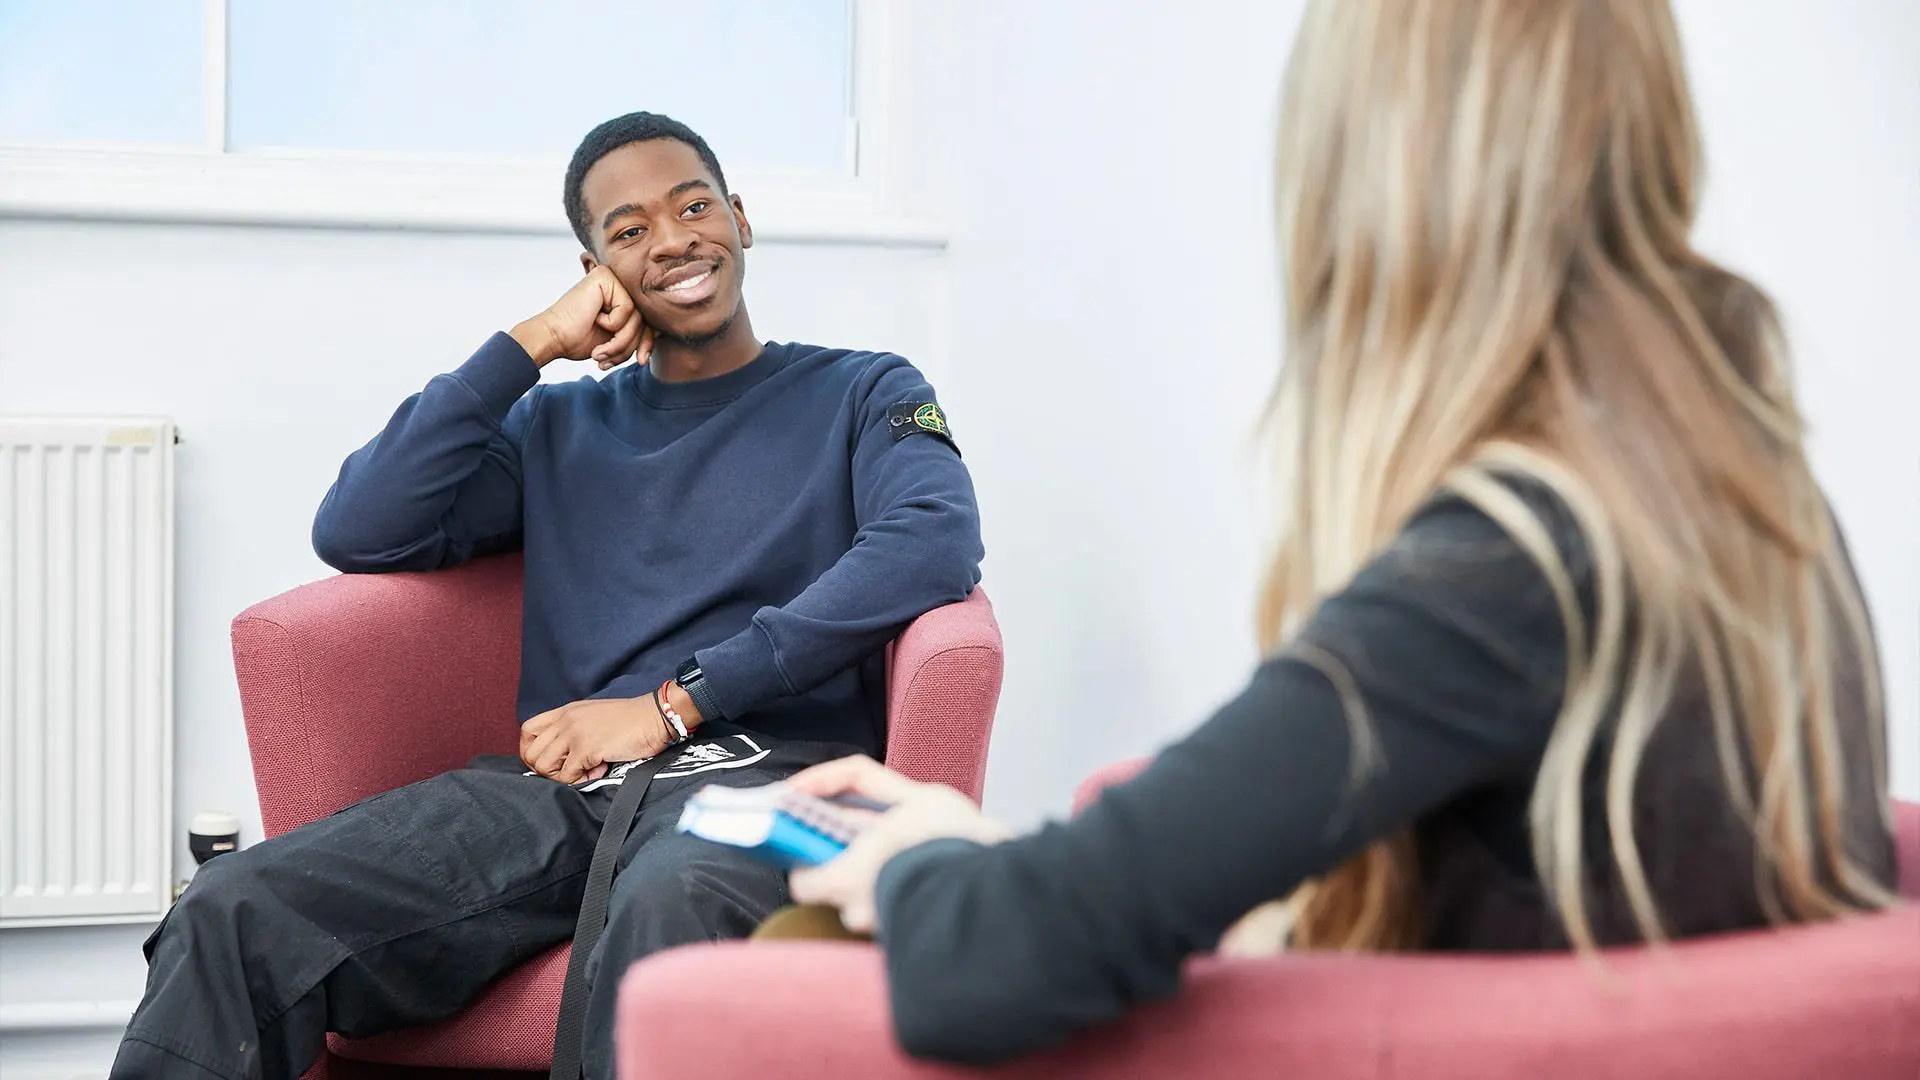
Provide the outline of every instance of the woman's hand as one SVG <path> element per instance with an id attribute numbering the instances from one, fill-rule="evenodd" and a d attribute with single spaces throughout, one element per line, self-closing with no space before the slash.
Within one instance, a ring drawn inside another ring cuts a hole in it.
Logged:
<path id="1" fill-rule="evenodd" d="M 992 845 L 1012 835 L 1006 827 L 984 816 L 971 801 L 950 786 L 915 782 L 861 755 L 828 762 L 797 773 L 785 783 L 796 790 L 828 800 L 850 794 L 886 804 L 843 853 L 822 866 L 797 870 L 790 875 L 791 894 L 796 902 L 830 906 L 839 910 L 843 924 L 852 932 L 873 933 L 876 919 L 874 888 L 881 869 L 894 855 L 931 839 L 954 837 Z"/>

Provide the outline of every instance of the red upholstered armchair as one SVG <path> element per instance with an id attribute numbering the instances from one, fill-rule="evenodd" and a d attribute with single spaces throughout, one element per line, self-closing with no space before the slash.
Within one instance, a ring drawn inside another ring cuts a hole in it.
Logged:
<path id="1" fill-rule="evenodd" d="M 1684 941 L 1660 952 L 1635 948 L 1610 952 L 1602 969 L 1563 954 L 1500 957 L 1299 955 L 1263 960 L 1198 960 L 1191 967 L 1181 995 L 1061 1048 L 982 1073 L 910 1061 L 893 1043 L 881 957 L 869 946 L 813 942 L 708 945 L 671 950 L 634 966 L 623 983 L 616 1039 L 621 1080 L 764 1080 L 927 1080 L 987 1075 L 1012 1080 L 1113 1080 L 1189 1076 L 1223 1080 L 1311 1077 L 1321 1080 L 1508 1080 L 1684 1077 L 1690 1080 L 1911 1080 L 1920 1077 L 1920 905 L 1822 925 Z M 754 1020 L 726 1040 L 688 1040 L 658 1028 L 657 1017 L 739 1008 L 751 1002 Z M 1902 893 L 1920 899 L 1920 804 L 1895 805 Z M 1140 767 L 1134 762 L 1105 771 L 1082 786 L 1079 805 Z"/>
<path id="2" fill-rule="evenodd" d="M 232 624 L 235 664 L 265 830 L 275 836 L 367 796 L 461 766 L 478 753 L 515 753 L 514 699 L 518 667 L 522 576 L 519 558 L 504 556 L 437 573 L 335 577 L 298 588 L 246 610 Z M 921 616 L 890 648 L 888 763 L 911 776 L 953 785 L 978 801 L 1003 667 L 1002 640 L 986 594 L 977 589 L 969 600 Z M 482 998 L 453 1020 L 364 1040 L 329 1039 L 329 1049 L 308 1077 L 366 1071 L 342 1067 L 341 1058 L 398 1065 L 542 1071 L 549 1067 L 552 1035 L 569 948 L 563 944 L 502 979 Z"/>

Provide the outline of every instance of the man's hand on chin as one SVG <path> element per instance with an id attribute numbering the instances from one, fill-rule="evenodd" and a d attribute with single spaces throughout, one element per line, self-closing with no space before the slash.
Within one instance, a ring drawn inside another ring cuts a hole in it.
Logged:
<path id="1" fill-rule="evenodd" d="M 604 773 L 607 764 L 650 757 L 668 745 L 669 728 L 650 697 L 626 699 L 601 699 L 577 701 L 534 716 L 521 726 L 520 757 L 536 773 L 570 785 Z"/>

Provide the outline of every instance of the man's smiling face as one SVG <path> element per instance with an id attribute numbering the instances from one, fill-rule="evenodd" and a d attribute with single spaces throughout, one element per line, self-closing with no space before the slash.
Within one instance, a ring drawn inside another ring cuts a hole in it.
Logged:
<path id="1" fill-rule="evenodd" d="M 586 173 L 580 190 L 594 239 L 594 251 L 582 260 L 590 269 L 596 262 L 609 266 L 633 298 L 646 322 L 661 336 L 697 347 L 722 337 L 741 308 L 745 248 L 752 246 L 752 232 L 739 199 L 721 194 L 720 185 L 693 147 L 674 139 L 663 138 L 627 144 L 604 155 Z"/>

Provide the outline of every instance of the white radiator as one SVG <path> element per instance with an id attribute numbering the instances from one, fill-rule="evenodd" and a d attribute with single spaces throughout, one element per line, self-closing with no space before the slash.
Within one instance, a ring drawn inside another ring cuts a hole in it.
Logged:
<path id="1" fill-rule="evenodd" d="M 168 419 L 0 417 L 0 786 L 0 926 L 80 924 L 150 919 L 164 912 L 168 902 L 171 840 L 174 430 Z"/>

